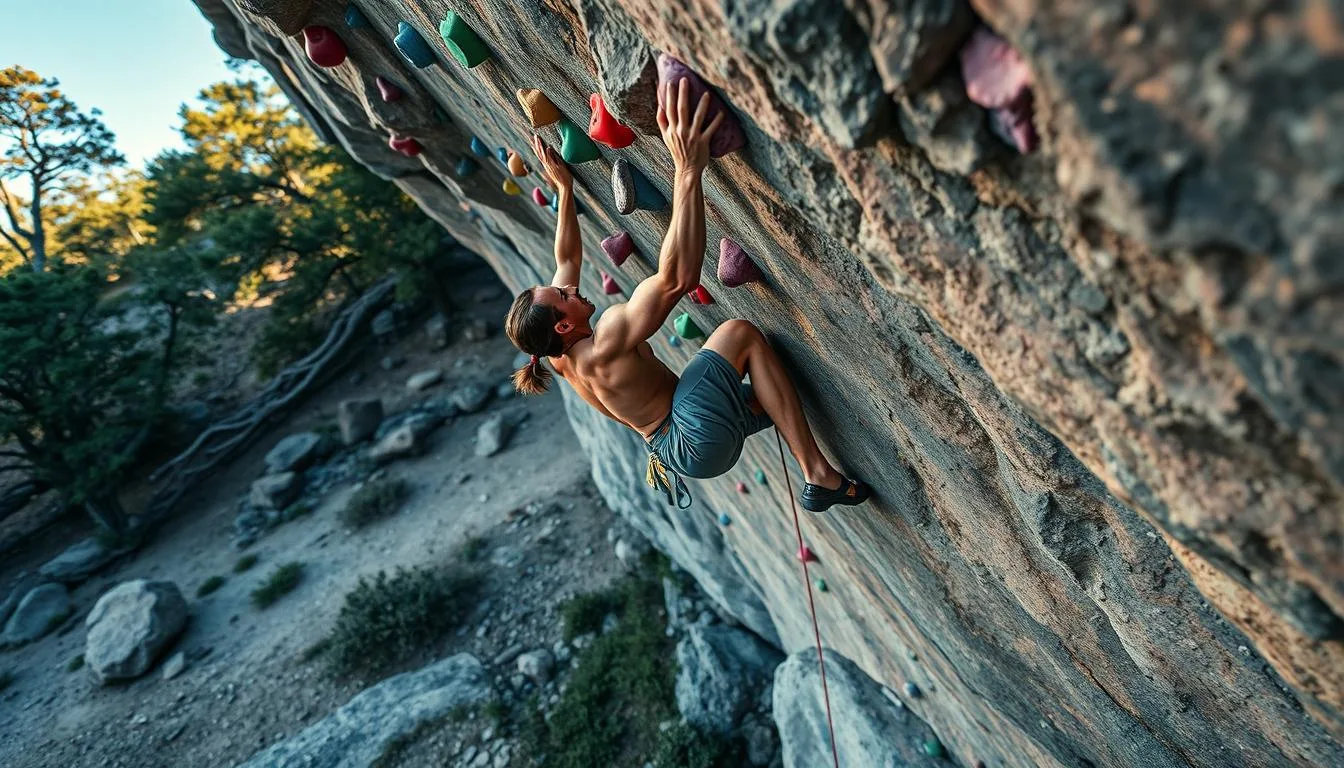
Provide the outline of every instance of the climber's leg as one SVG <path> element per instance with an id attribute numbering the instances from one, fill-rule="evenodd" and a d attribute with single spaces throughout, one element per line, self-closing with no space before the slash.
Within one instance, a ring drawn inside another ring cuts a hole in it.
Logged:
<path id="1" fill-rule="evenodd" d="M 806 482 L 826 488 L 838 488 L 844 478 L 829 462 L 818 447 L 803 412 L 797 392 L 780 359 L 759 329 L 746 320 L 736 319 L 722 323 L 710 336 L 702 348 L 714 351 L 725 358 L 743 375 L 750 375 L 755 398 L 772 420 L 802 468 Z"/>

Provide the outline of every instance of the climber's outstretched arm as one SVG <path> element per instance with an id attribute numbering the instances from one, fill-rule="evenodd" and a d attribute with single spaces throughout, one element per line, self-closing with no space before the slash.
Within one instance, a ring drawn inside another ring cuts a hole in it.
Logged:
<path id="1" fill-rule="evenodd" d="M 542 166 L 543 177 L 549 181 L 557 195 L 558 219 L 554 250 L 557 269 L 551 285 L 560 287 L 579 284 L 582 255 L 581 237 L 577 219 L 577 205 L 573 191 L 573 178 L 566 164 L 552 149 L 546 146 L 539 136 L 533 135 L 533 148 Z"/>
<path id="2" fill-rule="evenodd" d="M 709 141 L 722 121 L 723 111 L 706 125 L 705 118 L 710 102 L 708 94 L 703 95 L 692 116 L 689 101 L 689 83 L 683 79 L 675 87 L 660 89 L 658 121 L 664 139 L 674 160 L 672 219 L 661 248 L 658 273 L 639 283 L 627 304 L 611 308 L 616 313 L 610 318 L 611 340 L 622 352 L 633 348 L 656 333 L 681 298 L 699 284 L 705 245 L 705 209 L 701 177 L 709 159 Z"/>

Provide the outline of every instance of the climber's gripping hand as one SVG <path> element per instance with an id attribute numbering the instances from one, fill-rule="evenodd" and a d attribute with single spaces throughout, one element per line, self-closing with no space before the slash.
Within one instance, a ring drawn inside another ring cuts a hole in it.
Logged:
<path id="1" fill-rule="evenodd" d="M 704 170 L 710 158 L 709 141 L 725 117 L 726 111 L 722 110 L 706 124 L 706 117 L 710 108 L 710 95 L 707 91 L 701 97 L 692 114 L 690 100 L 690 83 L 684 78 L 673 84 L 660 86 L 657 120 L 663 139 L 673 158 L 677 172 L 698 174 Z"/>
<path id="2" fill-rule="evenodd" d="M 564 191 L 572 191 L 573 179 L 570 169 L 557 153 L 545 144 L 540 137 L 534 134 L 532 142 L 534 151 L 540 163 L 543 176 L 557 192 Z"/>

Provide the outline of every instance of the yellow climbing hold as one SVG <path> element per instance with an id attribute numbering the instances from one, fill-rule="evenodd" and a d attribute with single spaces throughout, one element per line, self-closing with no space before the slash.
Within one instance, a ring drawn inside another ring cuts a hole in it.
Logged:
<path id="1" fill-rule="evenodd" d="M 515 196 L 521 194 L 522 190 L 519 185 L 511 179 L 507 178 L 503 182 L 502 189 L 504 193 L 511 196 Z"/>
<path id="2" fill-rule="evenodd" d="M 533 128 L 538 128 L 553 124 L 562 118 L 562 114 L 549 98 L 540 89 L 525 89 L 519 88 L 517 92 L 517 98 L 526 113 Z"/>

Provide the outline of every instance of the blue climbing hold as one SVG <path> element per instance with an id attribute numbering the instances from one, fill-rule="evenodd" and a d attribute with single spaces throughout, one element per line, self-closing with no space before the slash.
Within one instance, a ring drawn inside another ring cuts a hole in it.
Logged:
<path id="1" fill-rule="evenodd" d="M 398 34 L 394 38 L 394 44 L 405 60 L 417 68 L 424 68 L 433 64 L 435 60 L 434 52 L 418 31 L 406 21 L 398 21 Z"/>
<path id="2" fill-rule="evenodd" d="M 903 689 L 906 695 L 911 698 L 920 698 L 922 695 L 921 691 L 917 685 L 913 682 L 906 682 Z"/>
<path id="3" fill-rule="evenodd" d="M 501 146 L 496 149 L 496 156 L 500 162 L 507 165 L 509 156 L 507 148 Z"/>
<path id="4" fill-rule="evenodd" d="M 473 153 L 479 157 L 485 158 L 489 157 L 490 153 L 487 145 L 478 138 L 473 136 L 470 144 L 470 148 Z"/>
<path id="5" fill-rule="evenodd" d="M 346 6 L 344 20 L 347 26 L 352 29 L 364 28 L 370 26 L 368 19 L 359 8 L 359 7 L 352 3 Z"/>
<path id="6" fill-rule="evenodd" d="M 681 346 L 682 341 L 680 337 L 675 334 L 669 334 L 667 340 L 669 345 L 673 347 L 677 347 Z"/>
<path id="7" fill-rule="evenodd" d="M 557 194 L 551 197 L 550 205 L 549 206 L 552 212 L 558 213 L 559 195 Z"/>
<path id="8" fill-rule="evenodd" d="M 479 167 L 477 163 L 469 157 L 461 157 L 456 165 L 456 173 L 459 178 L 464 178 L 475 172 Z"/>
<path id="9" fill-rule="evenodd" d="M 724 526 L 728 526 L 731 522 L 731 518 L 725 513 L 721 513 L 718 519 L 719 523 Z"/>

